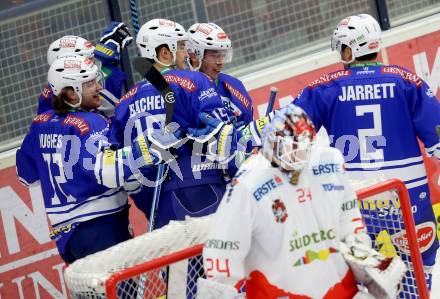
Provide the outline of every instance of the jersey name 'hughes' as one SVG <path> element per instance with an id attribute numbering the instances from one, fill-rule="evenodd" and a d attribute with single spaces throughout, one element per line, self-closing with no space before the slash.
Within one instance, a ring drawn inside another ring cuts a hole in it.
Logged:
<path id="1" fill-rule="evenodd" d="M 365 100 L 394 98 L 395 92 L 394 94 L 395 83 L 380 83 L 382 84 L 360 85 L 341 86 L 342 94 L 338 97 L 340 101 Z"/>

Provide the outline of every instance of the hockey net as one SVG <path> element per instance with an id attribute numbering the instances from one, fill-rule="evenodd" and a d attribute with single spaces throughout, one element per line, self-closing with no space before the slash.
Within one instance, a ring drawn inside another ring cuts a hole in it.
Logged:
<path id="1" fill-rule="evenodd" d="M 65 272 L 65 280 L 73 298 L 94 298 L 167 299 L 196 298 L 197 291 L 196 284 L 197 278 L 203 276 L 203 262 L 201 258 L 203 243 L 206 239 L 210 224 L 210 216 L 198 218 L 189 218 L 185 221 L 173 222 L 163 228 L 122 243 L 77 261 L 68 267 Z M 375 248 L 385 256 L 398 255 L 402 257 L 409 270 L 403 281 L 399 298 L 429 298 L 428 290 L 426 285 L 416 231 L 407 190 L 404 184 L 398 180 L 389 180 L 358 191 L 359 204 L 364 218 L 369 220 L 367 228 L 375 240 Z M 394 208 L 395 219 L 387 221 L 382 219 L 376 219 L 379 211 L 388 211 Z M 394 238 L 388 231 L 401 231 L 406 230 L 405 234 L 399 234 L 399 238 Z M 392 189 L 396 191 L 397 196 L 390 198 Z"/>

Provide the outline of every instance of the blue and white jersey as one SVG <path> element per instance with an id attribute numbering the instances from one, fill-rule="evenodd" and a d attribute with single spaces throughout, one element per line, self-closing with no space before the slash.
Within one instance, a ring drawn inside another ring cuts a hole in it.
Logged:
<path id="1" fill-rule="evenodd" d="M 220 73 L 217 78 L 217 79 L 213 81 L 216 87 L 216 90 L 220 97 L 225 108 L 235 117 L 237 122 L 243 122 L 243 124 L 249 124 L 253 119 L 253 107 L 252 100 L 249 94 L 243 84 L 239 79 L 223 73 Z"/>
<path id="2" fill-rule="evenodd" d="M 98 217 L 121 211 L 127 204 L 127 194 L 122 187 L 109 188 L 103 185 L 104 174 L 102 168 L 103 164 L 109 165 L 114 160 L 114 155 L 104 154 L 100 149 L 102 142 L 106 142 L 110 129 L 108 120 L 99 114 L 79 111 L 60 115 L 48 110 L 48 112 L 35 116 L 29 131 L 16 155 L 16 170 L 20 181 L 26 185 L 40 183 L 42 190 L 46 212 L 52 226 L 51 237 L 56 240 L 60 253 L 64 252 L 64 247 L 71 234 L 79 223 Z M 116 181 L 125 167 L 120 163 L 116 163 L 112 173 L 106 175 Z M 131 190 L 138 191 L 139 183 Z"/>
<path id="3" fill-rule="evenodd" d="M 166 113 L 165 103 L 161 95 L 152 84 L 144 80 L 134 85 L 128 93 L 122 97 L 116 107 L 113 125 L 116 141 L 121 145 L 126 146 L 146 131 L 148 136 L 156 129 L 163 127 Z M 214 87 L 206 75 L 202 73 L 179 70 L 168 70 L 162 74 L 174 92 L 176 100 L 173 117 L 173 121 L 178 124 L 183 136 L 185 136 L 188 128 L 197 128 L 205 126 L 199 118 L 199 113 L 206 112 L 212 115 L 216 112 L 221 115 L 225 114 L 223 105 Z M 223 182 L 223 177 L 220 165 L 203 155 L 201 149 L 195 150 L 192 141 L 188 141 L 176 149 L 173 155 L 177 156 L 177 165 L 169 163 L 170 169 L 168 177 L 162 188 L 163 191 L 196 185 Z M 157 170 L 152 167 L 151 174 L 147 179 L 154 183 Z"/>
<path id="4" fill-rule="evenodd" d="M 329 134 L 331 146 L 339 148 L 345 157 L 347 171 L 352 179 L 361 179 L 372 174 L 386 178 L 398 178 L 405 182 L 408 188 L 413 188 L 427 184 L 426 172 L 418 141 L 418 137 L 425 146 L 428 155 L 436 155 L 440 160 L 440 144 L 435 129 L 440 123 L 440 104 L 425 82 L 416 75 L 401 67 L 376 64 L 362 64 L 321 76 L 310 84 L 299 94 L 294 103 L 304 109 L 313 121 L 317 130 L 323 125 Z"/>
<path id="5" fill-rule="evenodd" d="M 107 117 L 114 117 L 114 112 L 115 106 L 119 99 L 122 95 L 122 90 L 124 83 L 126 80 L 126 74 L 119 68 L 114 64 L 102 62 L 101 70 L 103 75 L 103 79 L 101 83 L 103 88 L 99 94 L 102 99 L 102 104 L 97 109 L 101 114 Z M 37 114 L 41 114 L 53 109 L 52 103 L 54 96 L 52 90 L 48 84 L 43 90 L 38 99 L 38 105 Z M 96 57 L 95 59 L 100 59 Z"/>

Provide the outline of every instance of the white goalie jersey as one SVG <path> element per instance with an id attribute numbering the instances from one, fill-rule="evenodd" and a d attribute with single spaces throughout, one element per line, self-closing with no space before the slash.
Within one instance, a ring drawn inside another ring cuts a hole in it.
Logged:
<path id="1" fill-rule="evenodd" d="M 290 183 L 288 176 L 270 163 L 260 152 L 245 162 L 228 188 L 211 225 L 211 229 L 203 253 L 204 266 L 208 280 L 235 287 L 241 279 L 246 279 L 246 290 L 248 298 L 352 298 L 358 291 L 352 272 L 339 251 L 339 243 L 348 235 L 364 230 L 354 191 L 347 181 L 343 166 L 343 158 L 337 149 L 316 146 L 312 147 L 310 160 L 301 173 L 296 185 Z"/>

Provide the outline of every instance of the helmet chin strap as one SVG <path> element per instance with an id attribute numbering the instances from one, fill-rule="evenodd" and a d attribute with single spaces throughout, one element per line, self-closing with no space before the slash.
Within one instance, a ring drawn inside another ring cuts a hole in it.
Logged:
<path id="1" fill-rule="evenodd" d="M 74 104 L 71 103 L 65 100 L 64 101 L 66 104 L 72 108 L 77 109 L 81 108 L 82 99 L 82 95 L 79 93 L 75 91 L 76 94 L 78 95 L 79 99 L 78 103 Z"/>
<path id="2" fill-rule="evenodd" d="M 192 66 L 190 58 L 188 57 L 186 60 L 190 70 L 193 71 L 198 71 L 200 69 L 202 62 L 202 60 L 200 59 L 198 59 L 199 62 L 197 66 L 195 67 Z"/>

